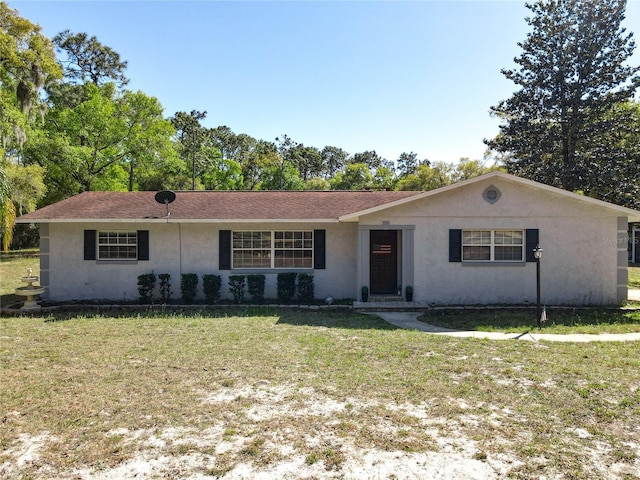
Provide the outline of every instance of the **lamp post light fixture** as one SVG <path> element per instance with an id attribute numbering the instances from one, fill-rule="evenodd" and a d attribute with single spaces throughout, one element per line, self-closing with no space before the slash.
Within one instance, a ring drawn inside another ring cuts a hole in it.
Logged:
<path id="1" fill-rule="evenodd" d="M 540 262 L 543 255 L 543 250 L 538 244 L 533 250 L 534 257 L 536 260 L 537 289 L 537 321 L 538 329 L 542 328 L 541 327 L 541 287 Z"/>

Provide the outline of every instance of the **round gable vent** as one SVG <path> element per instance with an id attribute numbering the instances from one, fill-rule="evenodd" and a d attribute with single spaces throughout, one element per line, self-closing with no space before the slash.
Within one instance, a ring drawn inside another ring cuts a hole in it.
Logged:
<path id="1" fill-rule="evenodd" d="M 500 199 L 501 195 L 501 194 L 500 190 L 496 187 L 492 185 L 490 185 L 484 190 L 483 195 L 484 200 L 491 204 L 495 203 Z"/>

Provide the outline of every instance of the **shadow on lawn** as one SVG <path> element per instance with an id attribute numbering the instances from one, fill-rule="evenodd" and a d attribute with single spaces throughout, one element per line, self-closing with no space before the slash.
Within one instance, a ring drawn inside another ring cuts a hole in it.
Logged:
<path id="1" fill-rule="evenodd" d="M 536 309 L 487 309 L 485 310 L 439 310 L 428 312 L 419 318 L 420 321 L 436 326 L 459 330 L 479 330 L 483 331 L 502 330 L 516 328 L 533 329 L 537 328 Z M 543 326 L 555 326 L 580 327 L 625 324 L 635 324 L 640 325 L 640 312 L 631 310 L 595 308 L 563 308 L 547 310 L 547 321 Z"/>
<path id="2" fill-rule="evenodd" d="M 5 294 L 0 296 L 0 308 L 7 308 L 14 307 L 19 304 L 20 304 L 24 301 L 24 297 L 20 297 L 15 294 Z"/>
<path id="3" fill-rule="evenodd" d="M 123 305 L 119 306 L 78 304 L 59 306 L 54 309 L 45 308 L 28 312 L 21 312 L 16 309 L 15 315 L 24 315 L 44 317 L 46 322 L 59 322 L 81 318 L 206 318 L 215 319 L 219 318 L 240 317 L 246 318 L 255 317 L 276 317 L 276 325 L 304 326 L 349 329 L 362 329 L 395 330 L 399 328 L 373 316 L 369 316 L 355 313 L 347 309 L 327 309 L 319 310 L 287 308 L 282 309 L 265 306 L 252 306 L 222 307 L 199 305 L 184 306 L 138 305 Z M 3 316 L 9 315 L 5 310 Z"/>
<path id="4" fill-rule="evenodd" d="M 187 306 L 163 305 L 138 305 L 134 304 L 114 306 L 108 305 L 95 305 L 80 304 L 59 306 L 54 310 L 43 309 L 39 313 L 35 310 L 34 314 L 47 317 L 46 322 L 64 321 L 79 318 L 116 318 L 121 319 L 136 318 L 211 318 L 209 319 L 237 317 L 273 316 L 278 314 L 275 311 L 258 307 L 223 307 L 211 305 L 191 305 Z"/>
<path id="5" fill-rule="evenodd" d="M 45 317 L 47 322 L 63 321 L 78 318 L 171 318 L 177 317 L 190 318 L 222 318 L 235 316 L 243 317 L 256 316 L 257 314 L 252 307 L 223 307 L 212 305 L 191 305 L 187 306 L 167 305 L 142 305 L 133 303 L 117 305 L 94 303 L 72 303 L 52 305 L 42 301 L 42 309 L 27 311 L 21 311 L 18 307 L 3 309 L 2 316 L 30 316 Z M 262 309 L 262 315 L 268 316 L 274 314 L 266 312 L 266 309 Z"/>
<path id="6" fill-rule="evenodd" d="M 287 310 L 278 313 L 279 317 L 277 324 L 283 324 L 295 326 L 306 326 L 345 329 L 358 329 L 397 330 L 401 327 L 394 326 L 375 316 L 359 314 L 351 312 L 337 311 L 305 311 Z"/>

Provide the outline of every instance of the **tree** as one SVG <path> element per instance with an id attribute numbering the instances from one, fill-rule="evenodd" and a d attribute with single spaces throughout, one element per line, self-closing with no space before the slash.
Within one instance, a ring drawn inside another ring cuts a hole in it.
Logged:
<path id="1" fill-rule="evenodd" d="M 326 191 L 331 189 L 329 181 L 323 178 L 315 177 L 308 180 L 304 183 L 304 190 L 321 191 Z"/>
<path id="2" fill-rule="evenodd" d="M 494 171 L 500 171 L 505 169 L 496 164 L 490 166 L 486 166 L 478 160 L 471 160 L 467 158 L 461 158 L 450 173 L 451 182 L 454 183 L 470 179 L 474 177 Z"/>
<path id="3" fill-rule="evenodd" d="M 280 158 L 280 171 L 277 177 L 281 181 L 279 188 L 281 190 L 285 189 L 284 186 L 285 172 L 286 164 L 292 162 L 292 157 L 294 156 L 294 152 L 298 144 L 285 134 L 280 137 L 276 137 L 277 151 Z"/>
<path id="4" fill-rule="evenodd" d="M 6 197 L 7 202 L 4 206 L 0 200 L 0 230 L 3 234 L 3 251 L 7 251 L 12 243 L 20 243 L 21 239 L 27 239 L 35 233 L 33 227 L 25 225 L 15 231 L 13 223 L 18 216 L 35 210 L 38 202 L 44 195 L 46 188 L 43 179 L 43 169 L 37 165 L 24 166 L 8 160 L 5 164 L 6 181 L 10 195 Z M 5 213 L 9 214 L 6 218 Z"/>
<path id="5" fill-rule="evenodd" d="M 16 214 L 19 216 L 31 212 L 35 210 L 39 201 L 44 195 L 46 191 L 46 187 L 44 183 L 44 169 L 38 165 L 31 165 L 25 166 L 12 163 L 8 163 L 5 169 L 11 195 L 11 200 L 17 205 Z"/>
<path id="6" fill-rule="evenodd" d="M 347 152 L 340 148 L 332 146 L 325 146 L 320 153 L 323 169 L 324 178 L 327 179 L 332 177 L 346 165 L 349 155 Z"/>
<path id="7" fill-rule="evenodd" d="M 73 108 L 52 106 L 45 118 L 45 128 L 33 134 L 24 146 L 24 163 L 45 166 L 45 180 L 49 188 L 45 200 L 47 204 L 84 191 L 97 189 L 116 190 L 125 190 L 129 187 L 135 187 L 136 179 L 145 177 L 152 165 L 158 168 L 175 159 L 171 135 L 174 131 L 169 122 L 162 118 L 162 107 L 155 98 L 147 96 L 140 92 L 117 92 L 113 83 L 108 83 L 101 87 L 89 83 L 84 86 L 87 98 Z"/>
<path id="8" fill-rule="evenodd" d="M 515 61 L 519 69 L 511 70 L 504 69 L 502 73 L 521 88 L 510 98 L 491 108 L 492 112 L 503 120 L 498 136 L 486 142 L 489 147 L 507 155 L 506 168 L 512 173 L 573 191 L 595 192 L 596 172 L 607 168 L 615 158 L 616 151 L 593 150 L 609 133 L 611 128 L 627 128 L 622 124 L 612 125 L 610 113 L 617 105 L 632 97 L 640 82 L 640 68 L 626 65 L 635 47 L 631 33 L 626 34 L 622 24 L 627 0 L 539 0 L 527 6 L 534 14 L 525 20 L 532 28 L 525 41 L 519 44 L 523 52 Z"/>
<path id="9" fill-rule="evenodd" d="M 192 182 L 191 189 L 196 190 L 196 179 L 198 171 L 202 166 L 205 161 L 204 149 L 206 140 L 208 134 L 206 130 L 199 122 L 206 117 L 207 111 L 201 112 L 193 110 L 188 114 L 185 112 L 177 112 L 171 120 L 171 122 L 176 130 L 177 137 L 181 145 L 181 156 L 186 163 L 191 166 Z"/>
<path id="10" fill-rule="evenodd" d="M 302 144 L 298 144 L 289 151 L 289 160 L 295 168 L 297 168 L 304 182 L 311 178 L 320 176 L 323 170 L 322 157 L 319 150 L 314 147 L 306 147 Z"/>
<path id="11" fill-rule="evenodd" d="M 62 72 L 56 60 L 53 45 L 50 40 L 40 33 L 42 28 L 19 16 L 17 11 L 10 9 L 5 2 L 0 2 L 0 232 L 2 236 L 2 248 L 7 251 L 11 242 L 16 214 L 14 198 L 19 193 L 14 189 L 8 172 L 12 167 L 10 162 L 21 156 L 24 144 L 37 120 L 44 116 L 45 106 L 39 95 L 40 90 L 48 83 L 62 76 Z"/>
<path id="12" fill-rule="evenodd" d="M 422 164 L 418 166 L 415 173 L 407 175 L 399 181 L 396 188 L 399 190 L 414 191 L 426 191 L 438 188 L 451 184 L 451 174 L 452 166 L 444 162 L 434 162 L 432 165 Z"/>
<path id="13" fill-rule="evenodd" d="M 255 142 L 252 147 L 244 151 L 241 158 L 241 162 L 243 181 L 243 188 L 249 190 L 259 189 L 262 176 L 264 170 L 274 168 L 282 169 L 281 158 L 278 154 L 277 148 L 274 143 L 261 140 Z"/>
<path id="14" fill-rule="evenodd" d="M 117 99 L 112 83 L 101 87 L 91 85 L 89 98 L 73 109 L 66 108 L 61 110 L 52 109 L 48 116 L 49 121 L 48 128 L 49 138 L 52 139 L 61 134 L 62 139 L 66 142 L 69 149 L 67 157 L 68 164 L 66 170 L 69 175 L 77 181 L 80 186 L 80 191 L 87 191 L 91 190 L 96 177 L 102 174 L 113 164 L 124 160 L 128 152 L 122 148 L 122 142 L 126 137 L 129 130 L 123 109 L 123 103 Z"/>
<path id="15" fill-rule="evenodd" d="M 243 183 L 242 168 L 240 164 L 234 160 L 222 158 L 219 154 L 213 157 L 215 160 L 211 167 L 201 175 L 203 185 L 206 190 L 237 190 L 242 188 Z"/>
<path id="16" fill-rule="evenodd" d="M 373 184 L 374 178 L 370 171 L 368 166 L 364 163 L 350 163 L 345 166 L 343 171 L 339 172 L 330 180 L 331 188 L 334 190 L 360 190 L 371 187 Z"/>
<path id="17" fill-rule="evenodd" d="M 265 190 L 303 190 L 304 186 L 304 182 L 300 176 L 299 172 L 293 165 L 286 163 L 287 164 L 273 165 L 261 170 L 260 189 Z"/>
<path id="18" fill-rule="evenodd" d="M 15 143 L 20 149 L 26 139 L 27 126 L 35 117 L 35 113 L 44 114 L 44 105 L 39 96 L 40 89 L 49 82 L 61 77 L 61 69 L 56 60 L 53 45 L 50 40 L 40 33 L 41 27 L 19 16 L 17 11 L 10 9 L 5 2 L 0 2 L 0 135 L 3 151 Z"/>
<path id="19" fill-rule="evenodd" d="M 594 197 L 631 208 L 640 209 L 640 102 L 634 101 L 617 104 L 604 117 L 602 121 L 609 124 L 606 134 L 591 138 L 585 140 L 590 157 L 588 160 L 593 166 L 588 183 L 589 189 L 586 193 Z M 606 163 L 598 160 L 607 159 Z"/>
<path id="20" fill-rule="evenodd" d="M 214 146 L 220 151 L 223 159 L 230 159 L 240 163 L 244 154 L 256 145 L 256 140 L 248 135 L 244 134 L 235 134 L 228 126 L 220 126 L 210 130 L 210 136 Z"/>
<path id="21" fill-rule="evenodd" d="M 3 161 L 0 159 L 0 233 L 2 236 L 2 247 L 5 252 L 7 252 L 12 239 L 16 213 L 15 207 L 10 196 L 11 192 L 9 181 L 3 167 Z"/>
<path id="22" fill-rule="evenodd" d="M 409 153 L 403 152 L 399 157 L 396 163 L 397 167 L 398 175 L 402 177 L 410 174 L 414 174 L 416 170 L 419 163 L 416 153 L 412 152 Z"/>
<path id="23" fill-rule="evenodd" d="M 377 168 L 373 176 L 373 187 L 380 190 L 393 190 L 397 182 L 395 170 L 387 166 L 382 166 Z"/>
<path id="24" fill-rule="evenodd" d="M 128 191 L 134 191 L 137 181 L 144 181 L 145 176 L 153 175 L 157 171 L 166 172 L 174 172 L 180 169 L 177 165 L 178 155 L 170 138 L 176 133 L 171 123 L 163 118 L 163 108 L 157 98 L 149 96 L 141 92 L 125 91 L 122 96 L 122 114 L 125 120 L 127 130 L 121 146 L 126 153 L 124 158 L 129 167 L 128 178 Z"/>
<path id="25" fill-rule="evenodd" d="M 383 160 L 375 151 L 367 151 L 363 152 L 354 154 L 350 162 L 354 164 L 359 164 L 363 163 L 367 166 L 369 170 L 374 171 L 381 166 L 382 166 Z"/>
<path id="26" fill-rule="evenodd" d="M 115 82 L 121 87 L 127 84 L 128 80 L 124 73 L 127 67 L 127 62 L 120 59 L 120 55 L 109 47 L 99 42 L 95 36 L 90 37 L 85 33 L 74 34 L 67 29 L 54 37 L 53 41 L 59 51 L 66 54 L 66 60 L 62 61 L 65 66 L 65 76 L 73 82 L 84 83 L 88 81 L 99 87 L 108 82 Z"/>

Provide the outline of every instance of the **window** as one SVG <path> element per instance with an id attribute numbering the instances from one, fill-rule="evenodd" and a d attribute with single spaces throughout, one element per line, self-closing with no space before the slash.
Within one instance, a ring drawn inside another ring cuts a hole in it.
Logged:
<path id="1" fill-rule="evenodd" d="M 274 234 L 275 241 L 274 245 L 275 261 L 274 268 L 311 268 L 313 255 L 313 239 L 311 231 L 276 231 Z"/>
<path id="2" fill-rule="evenodd" d="M 244 232 L 233 232 L 233 268 L 271 268 L 271 231 L 246 231 Z"/>
<path id="3" fill-rule="evenodd" d="M 462 261 L 523 261 L 524 233 L 522 230 L 462 230 Z"/>
<path id="4" fill-rule="evenodd" d="M 138 234 L 135 232 L 98 232 L 98 260 L 137 260 L 138 254 Z"/>
<path id="5" fill-rule="evenodd" d="M 232 236 L 232 268 L 313 268 L 313 231 L 233 231 Z"/>

